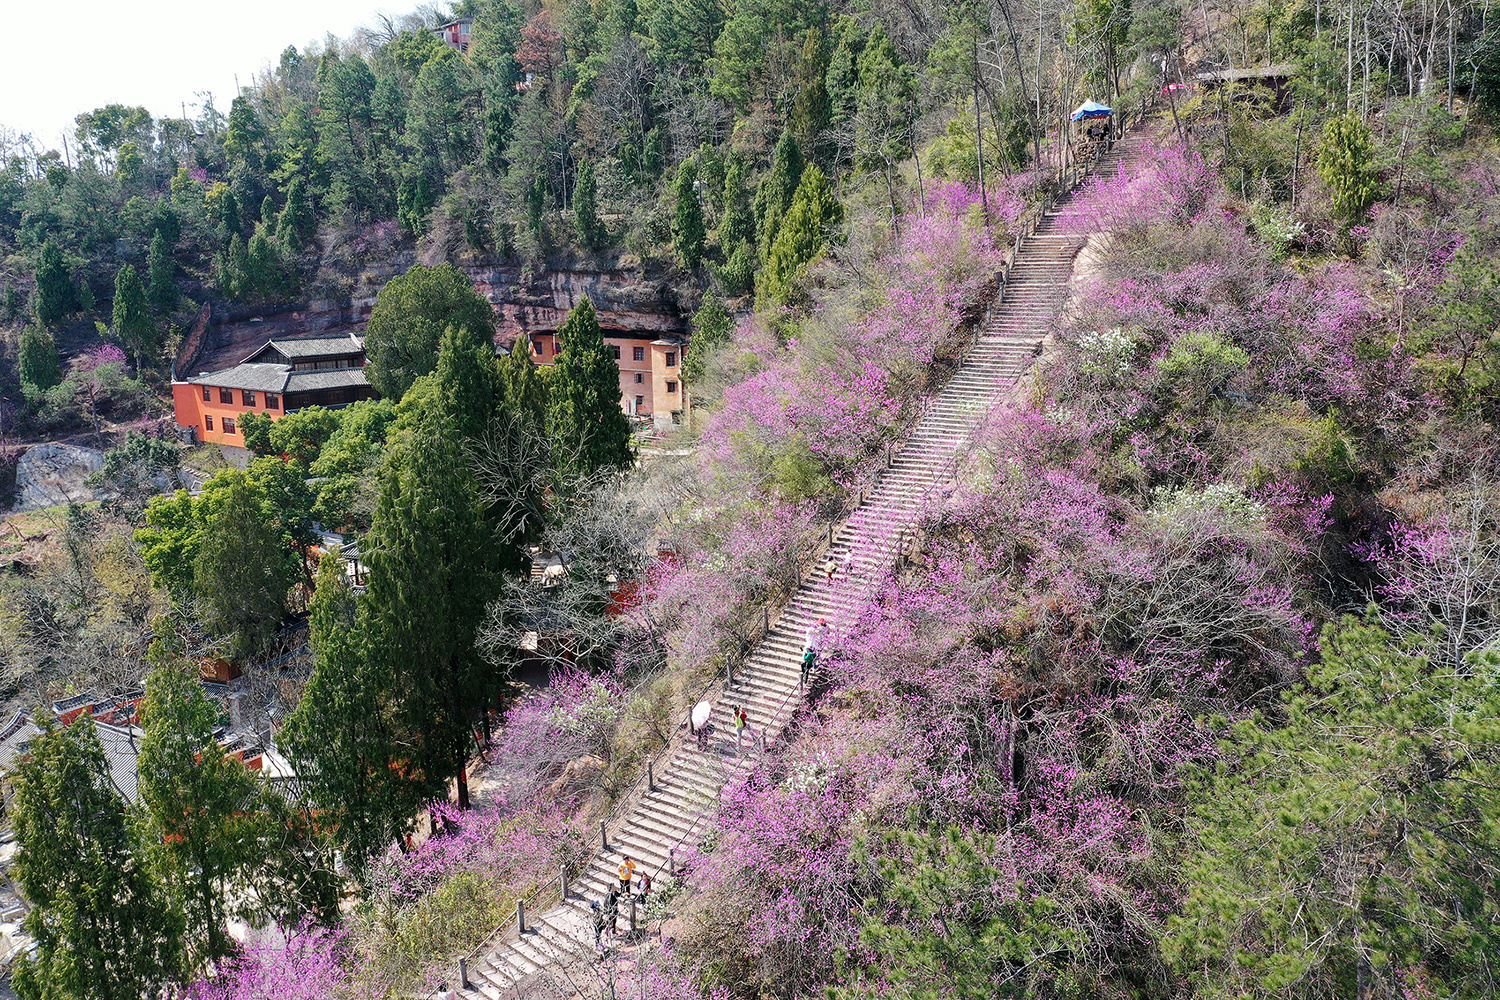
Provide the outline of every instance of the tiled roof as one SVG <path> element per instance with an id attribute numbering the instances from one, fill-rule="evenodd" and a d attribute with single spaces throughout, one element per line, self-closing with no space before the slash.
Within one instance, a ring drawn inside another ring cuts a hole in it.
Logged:
<path id="1" fill-rule="evenodd" d="M 273 339 L 249 357 L 246 362 L 253 362 L 255 357 L 269 349 L 273 349 L 282 356 L 289 359 L 346 355 L 359 353 L 363 349 L 362 343 L 352 334 L 334 337 L 279 340 Z"/>
<path id="2" fill-rule="evenodd" d="M 291 393 L 335 388 L 367 386 L 368 381 L 362 368 L 347 368 L 296 372 L 292 372 L 287 379 L 285 391 Z"/>
<path id="3" fill-rule="evenodd" d="M 32 740 L 41 733 L 41 729 L 33 723 L 26 713 L 18 711 L 9 723 L 0 732 L 0 769 L 10 769 L 17 759 L 26 752 Z"/>
<path id="4" fill-rule="evenodd" d="M 245 363 L 223 371 L 202 375 L 189 380 L 191 383 L 236 389 L 271 392 L 283 392 L 290 369 L 285 364 Z"/>
<path id="5" fill-rule="evenodd" d="M 81 708 L 86 708 L 91 705 L 95 697 L 94 692 L 90 691 L 53 702 L 52 707 L 54 714 L 60 716 Z"/>
<path id="6" fill-rule="evenodd" d="M 120 726 L 95 722 L 96 729 L 109 769 L 112 783 L 129 804 L 138 802 L 138 760 L 143 732 L 140 728 Z"/>

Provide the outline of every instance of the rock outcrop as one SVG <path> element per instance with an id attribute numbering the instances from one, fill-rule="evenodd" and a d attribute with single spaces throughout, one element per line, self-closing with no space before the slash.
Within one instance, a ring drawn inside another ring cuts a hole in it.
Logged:
<path id="1" fill-rule="evenodd" d="M 84 484 L 87 477 L 102 468 L 104 454 L 96 449 L 62 443 L 45 443 L 31 446 L 19 459 L 16 471 L 16 487 L 18 500 L 13 510 L 20 511 L 38 509 L 76 501 L 96 500 L 96 491 Z"/>

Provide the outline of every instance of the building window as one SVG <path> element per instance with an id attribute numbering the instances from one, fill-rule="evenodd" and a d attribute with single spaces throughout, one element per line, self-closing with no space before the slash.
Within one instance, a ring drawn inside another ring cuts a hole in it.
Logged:
<path id="1" fill-rule="evenodd" d="M 219 388 L 219 402 L 225 404 L 233 404 L 234 400 L 233 395 L 233 390 L 228 388 Z"/>
<path id="2" fill-rule="evenodd" d="M 275 410 L 280 408 L 279 394 L 269 392 L 265 394 L 265 406 L 269 409 Z"/>
<path id="3" fill-rule="evenodd" d="M 673 410 L 671 413 L 671 420 L 673 424 L 680 425 L 682 422 L 682 410 Z"/>
<path id="4" fill-rule="evenodd" d="M 244 406 L 251 407 L 256 406 L 256 399 L 255 392 L 250 390 L 242 390 L 242 401 Z"/>
<path id="5" fill-rule="evenodd" d="M 638 347 L 640 346 L 632 348 L 632 359 L 636 362 L 640 362 L 645 360 L 645 356 L 644 347 Z"/>
<path id="6" fill-rule="evenodd" d="M 621 358 L 621 349 L 619 345 L 610 345 L 614 360 L 619 361 Z"/>
<path id="7" fill-rule="evenodd" d="M 644 373 L 637 372 L 634 376 L 634 380 L 635 384 L 643 384 L 644 380 Z"/>
<path id="8" fill-rule="evenodd" d="M 552 343 L 552 353 L 555 357 L 560 351 L 560 343 L 555 338 Z"/>
<path id="9" fill-rule="evenodd" d="M 644 405 L 644 395 L 635 395 L 635 403 L 638 408 Z"/>
<path id="10" fill-rule="evenodd" d="M 674 351 L 668 351 L 666 354 L 666 367 L 675 367 L 677 363 L 677 353 Z"/>
<path id="11" fill-rule="evenodd" d="M 533 352 L 538 356 L 543 355 L 543 344 L 541 340 L 537 339 L 532 341 Z"/>
<path id="12" fill-rule="evenodd" d="M 666 391 L 669 393 L 676 393 L 677 389 L 677 382 L 674 380 L 668 380 L 666 383 Z"/>
<path id="13" fill-rule="evenodd" d="M 204 415 L 204 425 L 206 431 L 214 431 L 214 424 L 212 415 Z"/>
<path id="14" fill-rule="evenodd" d="M 232 434 L 236 433 L 236 427 L 235 420 L 230 417 L 223 417 L 223 432 L 227 434 Z"/>
<path id="15" fill-rule="evenodd" d="M 202 395 L 203 401 L 211 401 L 210 396 L 211 391 L 209 386 L 205 385 L 202 388 Z"/>

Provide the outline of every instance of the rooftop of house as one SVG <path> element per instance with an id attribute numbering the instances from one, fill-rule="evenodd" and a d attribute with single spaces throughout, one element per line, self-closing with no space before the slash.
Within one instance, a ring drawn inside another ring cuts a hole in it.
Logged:
<path id="1" fill-rule="evenodd" d="M 290 360 L 319 357 L 355 356 L 363 351 L 363 340 L 353 332 L 336 337 L 289 339 L 272 339 L 248 357 L 246 362 L 254 362 L 263 355 L 273 353 Z"/>
<path id="2" fill-rule="evenodd" d="M 1201 82 L 1233 82 L 1247 80 L 1285 78 L 1296 75 L 1297 65 L 1290 63 L 1265 66 L 1247 67 L 1206 71 L 1195 73 L 1195 79 Z"/>
<path id="3" fill-rule="evenodd" d="M 205 372 L 184 381 L 189 383 L 263 392 L 294 392 L 368 384 L 359 368 L 295 371 L 295 364 L 316 359 L 352 359 L 360 357 L 364 350 L 363 338 L 352 333 L 333 337 L 269 340 L 238 365 L 215 372 Z"/>

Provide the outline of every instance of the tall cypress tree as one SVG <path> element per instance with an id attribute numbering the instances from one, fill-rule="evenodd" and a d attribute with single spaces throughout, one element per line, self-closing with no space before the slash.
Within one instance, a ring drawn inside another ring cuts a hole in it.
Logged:
<path id="1" fill-rule="evenodd" d="M 115 336 L 134 356 L 137 369 L 141 368 L 143 359 L 154 356 L 159 345 L 158 332 L 147 302 L 145 289 L 134 266 L 126 263 L 116 274 L 112 315 L 112 324 Z"/>
<path id="2" fill-rule="evenodd" d="M 689 270 L 695 270 L 703 255 L 706 236 L 702 207 L 696 190 L 697 168 L 691 159 L 681 164 L 674 187 L 676 204 L 672 226 L 673 244 L 684 266 Z"/>
<path id="3" fill-rule="evenodd" d="M 755 197 L 755 210 L 757 225 L 757 244 L 762 263 L 766 259 L 780 227 L 782 217 L 790 206 L 805 165 L 801 149 L 790 131 L 782 135 L 774 151 L 771 172 L 762 180 Z"/>
<path id="4" fill-rule="evenodd" d="M 801 296 L 807 277 L 807 267 L 824 249 L 831 229 L 842 220 L 842 207 L 834 196 L 821 169 L 813 164 L 805 170 L 791 207 L 786 214 L 761 276 L 761 290 L 768 300 L 779 305 L 789 304 Z"/>
<path id="5" fill-rule="evenodd" d="M 330 552 L 320 563 L 309 623 L 315 665 L 302 697 L 277 739 L 297 768 L 312 800 L 339 841 L 350 869 L 360 878 L 387 847 L 410 831 L 428 789 L 412 769 L 403 766 L 414 754 L 392 709 L 400 703 L 383 658 L 371 657 L 368 639 L 370 628 L 343 573 L 343 560 Z"/>
<path id="6" fill-rule="evenodd" d="M 558 333 L 563 348 L 549 385 L 549 429 L 562 472 L 585 476 L 605 467 L 627 468 L 633 461 L 629 422 L 620 407 L 619 368 L 608 350 L 591 301 L 586 297 L 569 314 Z"/>
<path id="7" fill-rule="evenodd" d="M 78 291 L 68 272 L 61 250 L 53 240 L 47 239 L 40 250 L 35 271 L 35 311 L 37 320 L 44 326 L 54 325 L 64 317 L 80 308 Z"/>
<path id="8" fill-rule="evenodd" d="M 180 970 L 179 936 L 182 926 L 127 823 L 125 803 L 112 785 L 110 769 L 91 717 L 38 737 L 19 766 L 15 800 L 15 829 L 21 848 L 12 870 L 32 907 L 24 923 L 37 945 L 34 957 L 20 959 L 11 983 L 24 1000 L 132 1000 L 157 994 Z"/>
<path id="9" fill-rule="evenodd" d="M 175 266 L 167 241 L 163 233 L 159 230 L 153 235 L 148 254 L 148 298 L 153 307 L 162 312 L 168 312 L 176 305 L 177 291 L 173 281 Z"/>
<path id="10" fill-rule="evenodd" d="M 172 637 L 159 631 L 149 650 L 152 668 L 140 713 L 144 733 L 138 765 L 142 804 L 150 821 L 160 865 L 183 908 L 190 965 L 198 966 L 223 958 L 235 949 L 226 925 L 230 912 L 227 886 L 256 870 L 266 851 L 260 847 L 265 832 L 258 819 L 260 789 L 252 772 L 240 761 L 226 757 L 213 735 L 218 712 L 205 695 L 194 668 L 174 645 Z"/>
<path id="11" fill-rule="evenodd" d="M 21 333 L 18 356 L 18 365 L 21 381 L 42 390 L 50 389 L 61 381 L 61 369 L 58 351 L 52 334 L 43 326 L 27 325 Z"/>
<path id="12" fill-rule="evenodd" d="M 409 769 L 429 796 L 443 795 L 449 779 L 458 778 L 459 805 L 468 806 L 468 786 L 463 772 L 469 756 L 476 748 L 475 725 L 497 700 L 500 680 L 475 650 L 476 628 L 497 591 L 501 558 L 479 491 L 464 455 L 462 434 L 451 424 L 432 379 L 424 378 L 407 394 L 384 472 L 381 494 L 367 541 L 371 576 L 367 600 L 370 648 L 376 669 L 387 674 L 397 695 L 400 726 L 410 741 Z"/>
<path id="13" fill-rule="evenodd" d="M 603 247 L 607 238 L 607 232 L 597 210 L 597 186 L 591 161 L 583 161 L 579 168 L 574 190 L 574 201 L 575 223 L 580 243 L 585 249 L 596 252 Z"/>

